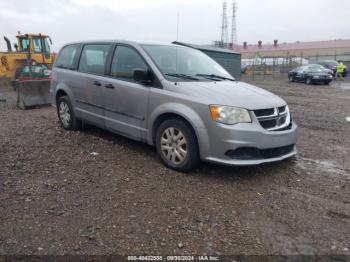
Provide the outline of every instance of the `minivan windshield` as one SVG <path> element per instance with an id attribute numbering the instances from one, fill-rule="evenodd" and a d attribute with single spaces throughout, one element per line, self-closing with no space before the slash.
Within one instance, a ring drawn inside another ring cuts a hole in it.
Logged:
<path id="1" fill-rule="evenodd" d="M 186 81 L 213 80 L 213 81 L 234 80 L 234 78 L 220 65 L 202 52 L 194 49 L 179 46 L 155 45 L 150 45 L 142 45 L 145 50 L 156 64 L 165 77 L 169 80 L 179 81 L 179 79 Z"/>

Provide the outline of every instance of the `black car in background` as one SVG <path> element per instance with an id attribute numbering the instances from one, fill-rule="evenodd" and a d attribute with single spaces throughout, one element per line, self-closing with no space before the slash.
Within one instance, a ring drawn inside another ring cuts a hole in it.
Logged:
<path id="1" fill-rule="evenodd" d="M 333 76 L 333 72 L 334 74 L 333 70 L 326 68 L 321 65 L 317 64 L 309 64 L 306 66 L 318 69 L 320 69 L 324 72 L 329 74 Z"/>
<path id="2" fill-rule="evenodd" d="M 319 61 L 315 62 L 315 64 L 319 64 L 328 69 L 331 69 L 333 72 L 333 74 L 331 75 L 335 76 L 336 74 L 338 63 L 337 61 L 333 60 L 325 60 L 323 61 Z M 343 77 L 346 77 L 348 73 L 348 67 L 344 65 L 344 68 Z"/>
<path id="3" fill-rule="evenodd" d="M 328 85 L 333 79 L 332 75 L 324 71 L 322 68 L 313 66 L 311 65 L 307 65 L 309 66 L 302 66 L 294 69 L 288 73 L 288 78 L 290 82 L 304 82 L 309 85 L 316 83 L 319 83 Z"/>

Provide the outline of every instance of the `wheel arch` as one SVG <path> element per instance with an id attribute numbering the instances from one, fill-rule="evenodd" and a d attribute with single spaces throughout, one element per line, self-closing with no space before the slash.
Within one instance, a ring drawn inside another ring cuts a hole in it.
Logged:
<path id="1" fill-rule="evenodd" d="M 168 104 L 159 106 L 151 115 L 149 123 L 149 129 L 148 144 L 155 145 L 156 132 L 159 127 L 161 123 L 168 119 L 173 118 L 180 119 L 189 125 L 189 126 L 193 131 L 195 135 L 198 144 L 199 150 L 201 156 L 208 151 L 209 143 L 209 139 L 207 131 L 203 121 L 197 113 L 192 109 L 186 106 L 180 105 L 173 103 Z"/>
<path id="2" fill-rule="evenodd" d="M 75 101 L 73 99 L 73 95 L 69 88 L 64 84 L 58 84 L 56 88 L 56 90 L 54 94 L 54 99 L 53 103 L 54 101 L 55 105 L 57 105 L 58 99 L 63 96 L 68 96 L 73 107 L 75 107 Z"/>

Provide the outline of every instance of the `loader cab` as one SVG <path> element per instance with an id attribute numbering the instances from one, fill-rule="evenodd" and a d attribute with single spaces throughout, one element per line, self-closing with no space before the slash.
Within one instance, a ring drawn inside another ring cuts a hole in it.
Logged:
<path id="1" fill-rule="evenodd" d="M 49 36 L 38 34 L 32 34 L 20 35 L 21 34 L 17 35 L 18 47 L 18 51 L 21 52 L 28 52 L 32 54 L 42 54 L 48 59 L 50 58 L 50 54 L 51 50 L 50 46 L 52 42 Z"/>

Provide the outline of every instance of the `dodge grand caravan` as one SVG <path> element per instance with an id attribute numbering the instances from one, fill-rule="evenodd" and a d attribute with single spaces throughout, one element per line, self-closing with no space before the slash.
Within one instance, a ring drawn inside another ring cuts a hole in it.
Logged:
<path id="1" fill-rule="evenodd" d="M 67 44 L 60 51 L 52 72 L 51 92 L 53 96 L 53 104 L 57 107 L 58 119 L 65 130 L 77 130 L 82 122 L 89 123 L 127 137 L 154 145 L 161 160 L 165 165 L 173 169 L 186 172 L 198 166 L 200 160 L 214 162 L 226 165 L 254 165 L 286 159 L 296 154 L 297 126 L 292 119 L 288 106 L 283 99 L 265 90 L 236 80 L 216 62 L 200 51 L 186 47 L 175 45 L 145 44 L 126 41 L 92 41 Z"/>

